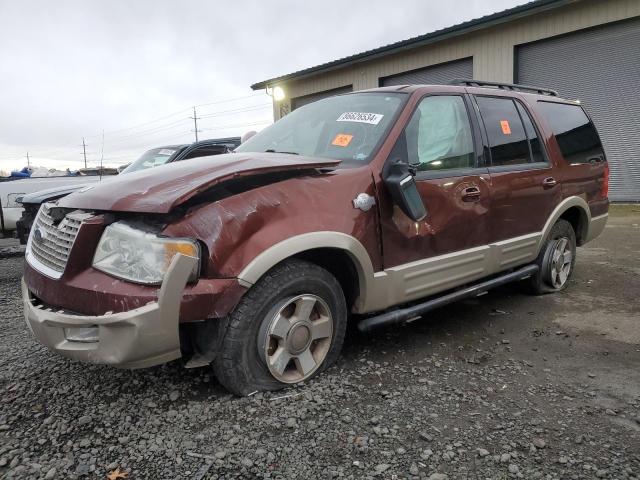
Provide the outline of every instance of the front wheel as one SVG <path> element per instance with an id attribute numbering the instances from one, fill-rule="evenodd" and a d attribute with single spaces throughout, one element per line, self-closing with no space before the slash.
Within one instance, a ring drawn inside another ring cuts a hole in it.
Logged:
<path id="1" fill-rule="evenodd" d="M 576 240 L 575 233 L 572 226 L 568 221 L 561 219 L 556 222 L 552 228 L 548 238 L 542 248 L 536 262 L 540 268 L 539 272 L 530 279 L 530 287 L 534 294 L 540 294 L 551 293 L 563 290 L 567 285 L 570 278 L 573 273 L 576 257 Z"/>
<path id="2" fill-rule="evenodd" d="M 314 264 L 299 260 L 288 260 L 270 271 L 245 295 L 238 306 L 230 316 L 229 326 L 213 366 L 216 377 L 229 390 L 238 395 L 246 395 L 255 391 L 276 390 L 311 378 L 335 362 L 340 352 L 344 339 L 347 320 L 347 311 L 345 299 L 339 283 L 329 272 Z"/>

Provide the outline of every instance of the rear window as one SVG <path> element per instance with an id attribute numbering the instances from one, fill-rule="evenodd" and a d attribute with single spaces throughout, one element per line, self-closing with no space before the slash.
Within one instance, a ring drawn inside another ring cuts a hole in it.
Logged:
<path id="1" fill-rule="evenodd" d="M 581 106 L 577 105 L 555 103 L 544 101 L 538 101 L 538 108 L 551 128 L 566 161 L 571 164 L 588 163 L 594 161 L 600 161 L 604 159 L 604 151 L 596 129 L 585 113 Z"/>

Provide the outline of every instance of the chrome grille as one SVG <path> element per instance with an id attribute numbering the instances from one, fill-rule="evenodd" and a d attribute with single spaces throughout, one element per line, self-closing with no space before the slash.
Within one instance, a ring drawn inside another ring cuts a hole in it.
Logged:
<path id="1" fill-rule="evenodd" d="M 82 222 L 93 215 L 79 210 L 69 212 L 57 225 L 50 213 L 52 205 L 44 203 L 40 208 L 32 227 L 26 253 L 26 257 L 30 264 L 39 271 L 55 278 L 59 278 L 64 271 L 72 247 L 74 243 Z"/>

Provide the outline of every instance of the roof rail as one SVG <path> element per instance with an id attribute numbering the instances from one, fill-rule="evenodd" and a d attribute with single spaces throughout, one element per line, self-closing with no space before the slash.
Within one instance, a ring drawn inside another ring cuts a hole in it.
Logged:
<path id="1" fill-rule="evenodd" d="M 471 79 L 454 79 L 449 82 L 450 85 L 462 85 L 474 87 L 496 87 L 499 89 L 515 91 L 525 91 L 537 93 L 542 95 L 546 95 L 558 97 L 559 95 L 557 91 L 550 89 L 535 86 L 497 82 L 475 80 Z"/>

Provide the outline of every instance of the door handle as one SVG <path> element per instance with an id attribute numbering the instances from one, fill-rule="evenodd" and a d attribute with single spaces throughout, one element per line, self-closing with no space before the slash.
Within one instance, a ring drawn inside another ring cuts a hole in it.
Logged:
<path id="1" fill-rule="evenodd" d="M 557 181 L 552 177 L 548 177 L 544 179 L 542 183 L 544 188 L 551 188 L 557 185 Z"/>
<path id="2" fill-rule="evenodd" d="M 475 186 L 471 186 L 473 187 L 468 187 L 463 189 L 461 193 L 461 198 L 462 196 L 463 201 L 477 201 L 480 199 L 481 193 L 479 188 Z"/>

